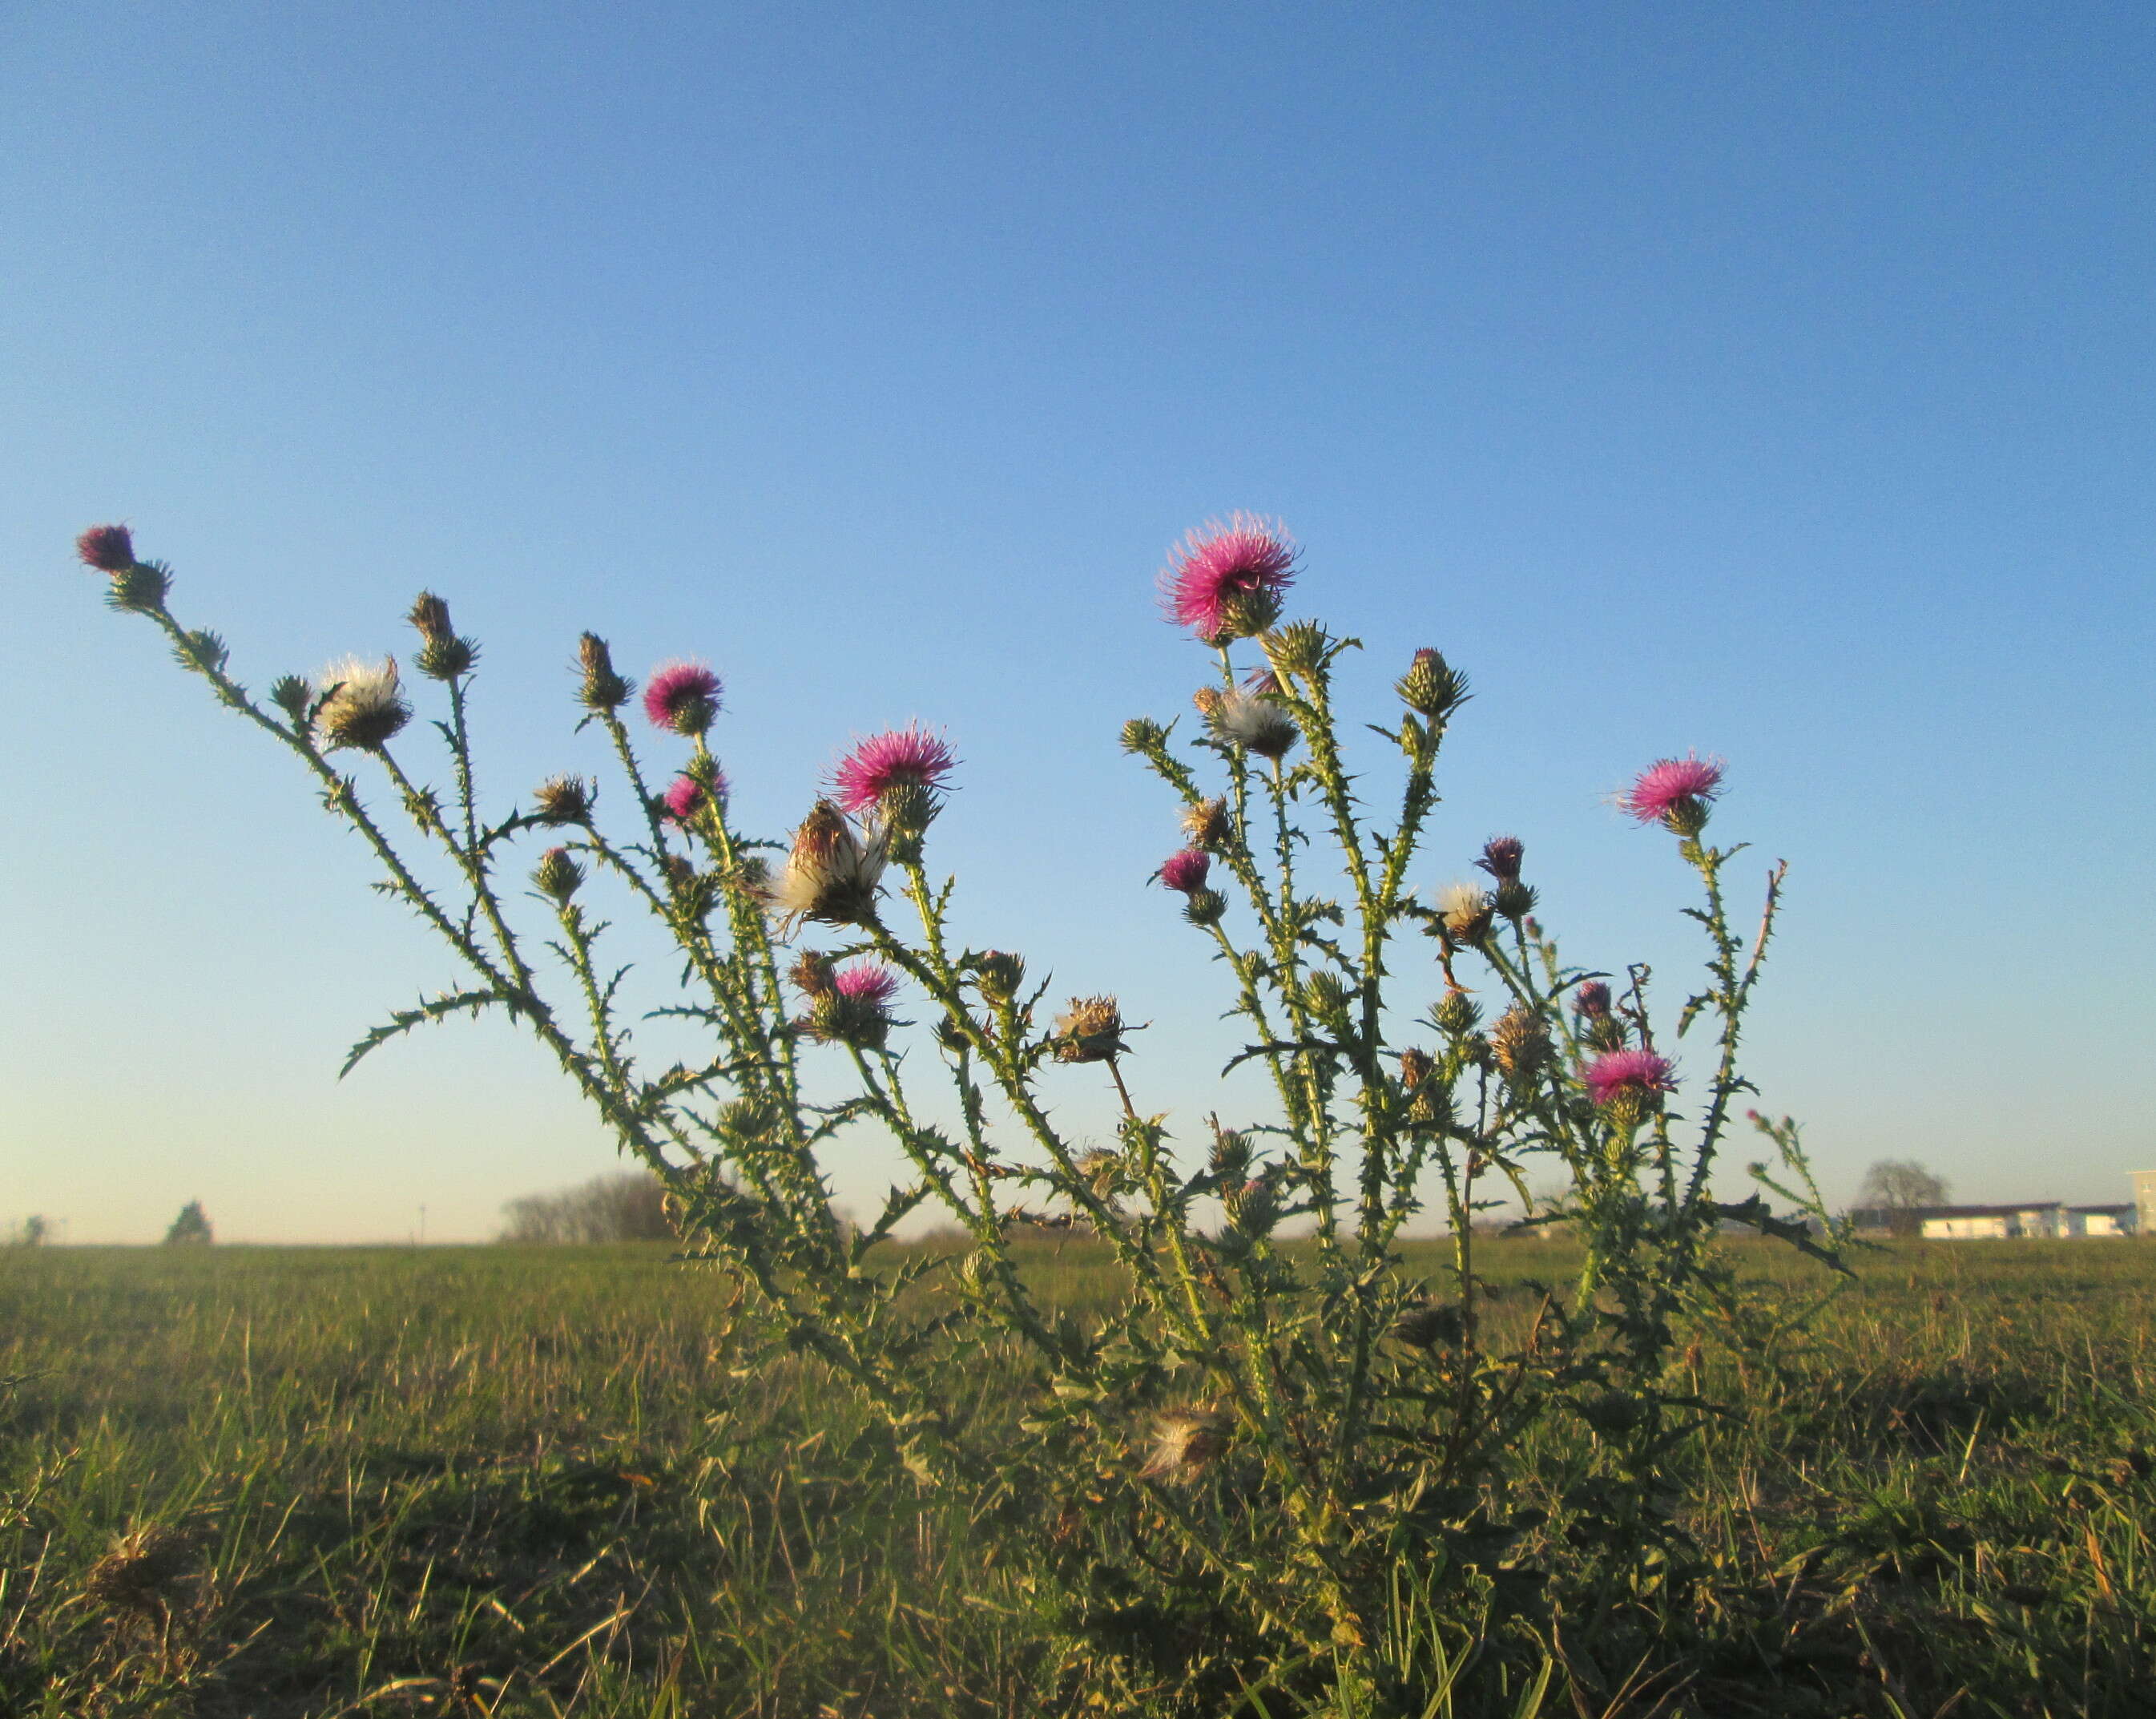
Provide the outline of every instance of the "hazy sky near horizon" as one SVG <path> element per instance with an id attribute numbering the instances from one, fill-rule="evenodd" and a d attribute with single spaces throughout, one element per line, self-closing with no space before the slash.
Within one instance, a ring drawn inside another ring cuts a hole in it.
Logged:
<path id="1" fill-rule="evenodd" d="M 151 1239 L 193 1197 L 232 1240 L 357 1239 L 490 1233 L 502 1200 L 607 1169 L 612 1149 L 535 1047 L 491 1029 L 431 1028 L 336 1079 L 345 1048 L 390 1009 L 456 980 L 280 754 L 217 708 L 69 558 L 77 530 L 115 517 L 177 569 L 176 611 L 225 634 L 244 681 L 408 647 L 403 609 L 429 586 L 485 649 L 476 697 L 494 805 L 598 754 L 575 726 L 567 664 L 580 628 L 606 633 L 630 673 L 691 653 L 728 681 L 717 746 L 745 823 L 781 834 L 849 737 L 916 717 L 946 728 L 965 764 L 932 855 L 962 873 L 961 931 L 1153 1022 L 1132 1066 L 1140 1102 L 1194 1134 L 1232 1037 L 1202 944 L 1147 876 L 1174 844 L 1173 808 L 1116 746 L 1126 716 L 1183 711 L 1205 657 L 1158 618 L 1152 576 L 1183 529 L 1239 507 L 1281 517 L 1307 548 L 1295 606 L 1367 641 L 1349 678 L 1373 721 L 1413 647 L 1436 644 L 1473 676 L 1420 883 L 1460 876 L 1487 835 L 1518 832 L 1552 926 L 1582 961 L 1652 960 L 1673 1007 L 1695 944 L 1670 838 L 1625 824 L 1605 796 L 1655 756 L 1696 748 L 1729 761 L 1717 836 L 1757 844 L 1735 869 L 1744 898 L 1777 856 L 1793 876 L 1750 1044 L 1766 1107 L 1799 1114 L 1835 1198 L 1881 1155 L 1926 1160 L 1966 1198 L 2123 1200 L 2152 1139 L 2151 551 L 2156 542 L 2156 12 L 2143 5 L 608 6 L 68 3 L 0 11 L 0 327 L 8 827 L 0 926 L 14 970 L 0 1037 L 0 1222 L 46 1212 L 75 1241 Z M 870 1152 L 837 1166 L 842 1196 L 865 1205 L 892 1171 Z M 1105 1097 L 1076 1069 L 1058 1098 L 1079 1127 L 1106 1126 Z"/>

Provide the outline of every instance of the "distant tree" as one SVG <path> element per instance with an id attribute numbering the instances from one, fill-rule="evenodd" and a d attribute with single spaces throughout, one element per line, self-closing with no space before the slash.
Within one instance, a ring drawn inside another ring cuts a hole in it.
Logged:
<path id="1" fill-rule="evenodd" d="M 189 1202 L 181 1211 L 167 1232 L 164 1240 L 165 1245 L 206 1246 L 213 1242 L 213 1230 L 199 1200 Z"/>
<path id="2" fill-rule="evenodd" d="M 1914 1234 L 1917 1229 L 1917 1208 L 1946 1203 L 1950 1190 L 1948 1181 L 1920 1163 L 1909 1160 L 1886 1160 L 1875 1162 L 1867 1172 L 1860 1191 L 1860 1199 L 1866 1205 L 1887 1212 L 1889 1227 L 1896 1234 Z"/>
<path id="3" fill-rule="evenodd" d="M 51 1222 L 42 1215 L 33 1214 L 23 1220 L 13 1234 L 7 1238 L 8 1245 L 28 1248 L 42 1247 L 50 1240 L 52 1229 Z"/>
<path id="4" fill-rule="evenodd" d="M 647 1171 L 631 1171 L 602 1176 L 578 1186 L 554 1193 L 521 1197 L 504 1205 L 505 1225 L 498 1240 L 512 1243 L 587 1243 L 673 1239 L 675 1232 L 665 1211 L 663 1186 Z"/>

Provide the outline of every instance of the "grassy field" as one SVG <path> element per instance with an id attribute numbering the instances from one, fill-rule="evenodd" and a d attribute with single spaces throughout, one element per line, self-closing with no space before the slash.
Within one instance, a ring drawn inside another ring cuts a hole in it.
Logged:
<path id="1" fill-rule="evenodd" d="M 725 1280 L 653 1249 L 11 1250 L 0 1257 L 0 1706 L 8 1716 L 575 1716 L 1014 1715 L 1045 1712 L 1044 1634 L 1024 1571 L 991 1562 L 954 1506 L 922 1500 L 839 1393 L 805 1361 L 747 1368 Z M 1557 1629 L 1545 1714 L 2110 1715 L 2156 1714 L 2156 1246 L 2126 1243 L 1912 1244 L 1865 1255 L 1862 1282 L 1768 1365 L 1699 1356 L 1707 1392 L 1739 1407 L 1672 1479 L 1711 1573 L 1658 1654 L 1635 1666 L 1590 1665 Z M 1099 1260 L 1075 1243 L 1041 1247 L 1033 1273 L 1066 1305 L 1114 1294 Z M 1808 1268 L 1744 1249 L 1765 1310 L 1817 1289 Z M 1571 1264 L 1560 1243 L 1493 1248 L 1492 1275 L 1562 1274 Z"/>

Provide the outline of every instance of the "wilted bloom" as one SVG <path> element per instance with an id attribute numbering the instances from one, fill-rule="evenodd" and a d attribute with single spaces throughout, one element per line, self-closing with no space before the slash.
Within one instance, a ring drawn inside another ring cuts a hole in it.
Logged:
<path id="1" fill-rule="evenodd" d="M 1573 1006 L 1579 1014 L 1591 1018 L 1607 1016 L 1611 1010 L 1612 998 L 1609 986 L 1603 981 L 1590 980 L 1579 986 L 1574 994 Z"/>
<path id="2" fill-rule="evenodd" d="M 1226 1448 L 1225 1428 L 1219 1416 L 1206 1410 L 1178 1409 L 1163 1412 L 1155 1421 L 1151 1452 L 1139 1472 L 1143 1478 L 1171 1484 L 1187 1485 L 1195 1481 Z"/>
<path id="3" fill-rule="evenodd" d="M 1447 883 L 1440 893 L 1438 904 L 1439 919 L 1448 937 L 1456 944 L 1472 944 L 1481 941 L 1489 930 L 1495 907 L 1488 894 L 1480 888 L 1463 881 Z"/>
<path id="4" fill-rule="evenodd" d="M 1270 694 L 1246 687 L 1204 689 L 1211 695 L 1199 705 L 1214 735 L 1222 741 L 1243 746 L 1254 754 L 1276 761 L 1285 756 L 1300 737 L 1295 718 L 1286 707 Z"/>
<path id="5" fill-rule="evenodd" d="M 1224 850 L 1233 835 L 1234 824 L 1224 798 L 1204 799 L 1188 806 L 1181 817 L 1182 828 L 1194 846 L 1214 853 Z"/>
<path id="6" fill-rule="evenodd" d="M 940 790 L 957 761 L 944 739 L 925 730 L 917 722 L 859 741 L 835 768 L 833 779 L 834 797 L 842 809 L 857 816 L 878 805 L 890 791 L 904 787 L 929 790 Z"/>
<path id="7" fill-rule="evenodd" d="M 714 767 L 711 782 L 708 785 L 686 773 L 677 777 L 661 798 L 665 816 L 673 822 L 686 826 L 711 800 L 723 800 L 729 789 L 725 776 Z"/>
<path id="8" fill-rule="evenodd" d="M 583 870 L 566 847 L 557 847 L 546 850 L 531 876 L 536 887 L 558 903 L 566 906 L 585 879 Z"/>
<path id="9" fill-rule="evenodd" d="M 1224 526 L 1214 521 L 1173 550 L 1160 579 L 1165 613 L 1173 624 L 1189 627 L 1202 642 L 1217 645 L 1261 632 L 1278 618 L 1281 599 L 1293 579 L 1298 548 L 1277 522 L 1238 512 Z"/>
<path id="10" fill-rule="evenodd" d="M 110 524 L 94 527 L 80 533 L 76 541 L 76 553 L 82 562 L 90 568 L 111 574 L 123 573 L 136 564 L 130 528 L 124 525 Z"/>
<path id="11" fill-rule="evenodd" d="M 1116 1000 L 1111 996 L 1072 999 L 1067 1009 L 1053 1024 L 1055 1053 L 1059 1061 L 1075 1063 L 1111 1061 L 1127 1049 L 1122 1041 L 1123 1023 Z"/>
<path id="12" fill-rule="evenodd" d="M 634 683 L 615 672 L 606 641 L 588 630 L 579 636 L 578 666 L 582 677 L 579 691 L 580 702 L 594 713 L 612 711 L 628 701 L 634 691 Z"/>
<path id="13" fill-rule="evenodd" d="M 430 591 L 421 592 L 407 617 L 421 636 L 423 644 L 414 661 L 420 672 L 437 680 L 451 681 L 470 671 L 479 653 L 472 641 L 455 636 L 446 601 Z"/>
<path id="14" fill-rule="evenodd" d="M 542 783 L 533 794 L 536 816 L 542 822 L 556 826 L 587 824 L 591 816 L 595 794 L 593 785 L 583 779 L 567 775 L 555 776 Z"/>
<path id="15" fill-rule="evenodd" d="M 1515 836 L 1502 836 L 1491 838 L 1485 846 L 1481 857 L 1476 862 L 1477 867 L 1501 882 L 1517 880 L 1520 878 L 1524 853 L 1523 843 Z"/>
<path id="16" fill-rule="evenodd" d="M 805 950 L 801 953 L 788 972 L 788 978 L 805 996 L 812 999 L 830 994 L 834 990 L 834 966 L 829 956 L 821 951 Z"/>
<path id="17" fill-rule="evenodd" d="M 861 835 L 830 800 L 819 799 L 797 829 L 785 868 L 768 894 L 770 904 L 788 928 L 804 919 L 832 924 L 862 924 L 871 914 L 886 855 L 880 834 Z"/>
<path id="18" fill-rule="evenodd" d="M 1158 871 L 1157 877 L 1163 888 L 1188 895 L 1205 887 L 1210 863 L 1209 857 L 1199 848 L 1186 848 L 1170 857 Z"/>
<path id="19" fill-rule="evenodd" d="M 1411 1304 L 1402 1310 L 1391 1328 L 1390 1336 L 1417 1347 L 1427 1350 L 1453 1346 L 1462 1341 L 1466 1330 L 1465 1315 L 1459 1306 L 1424 1301 Z"/>
<path id="20" fill-rule="evenodd" d="M 1517 1083 L 1527 1083 L 1549 1059 L 1553 1047 L 1540 1014 L 1517 1002 L 1491 1028 L 1490 1037 L 1493 1056 L 1501 1071 Z"/>
<path id="21" fill-rule="evenodd" d="M 1589 1063 L 1584 1074 L 1591 1102 L 1604 1108 L 1620 1099 L 1633 1099 L 1675 1090 L 1674 1064 L 1670 1059 L 1641 1047 L 1607 1052 Z"/>
<path id="22" fill-rule="evenodd" d="M 1618 800 L 1620 809 L 1641 824 L 1660 822 L 1679 834 L 1695 836 L 1706 823 L 1709 804 L 1717 796 L 1722 783 L 1723 766 L 1721 761 L 1688 754 L 1685 759 L 1661 759 L 1641 773 Z"/>
<path id="23" fill-rule="evenodd" d="M 377 752 L 407 724 L 413 713 L 403 697 L 396 659 L 388 656 L 375 666 L 353 656 L 330 666 L 317 677 L 317 684 L 328 690 L 316 715 L 316 731 L 330 749 L 346 747 Z"/>
<path id="24" fill-rule="evenodd" d="M 654 671 L 645 687 L 643 700 L 645 714 L 653 725 L 690 737 L 706 733 L 718 712 L 722 687 L 718 676 L 707 666 L 695 661 L 670 661 Z"/>

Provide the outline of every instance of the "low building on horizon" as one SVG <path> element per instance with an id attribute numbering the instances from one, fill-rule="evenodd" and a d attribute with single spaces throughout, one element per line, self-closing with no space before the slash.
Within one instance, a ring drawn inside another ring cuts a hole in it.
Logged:
<path id="1" fill-rule="evenodd" d="M 1947 1204 L 1898 1208 L 1854 1208 L 1849 1214 L 1858 1235 L 1931 1239 L 2056 1239 L 2120 1238 L 2156 1232 L 2149 1222 L 2149 1204 L 2156 1197 L 2156 1171 L 2137 1175 L 2138 1202 L 2107 1205 L 2071 1205 L 2059 1201 L 2003 1204 Z"/>

